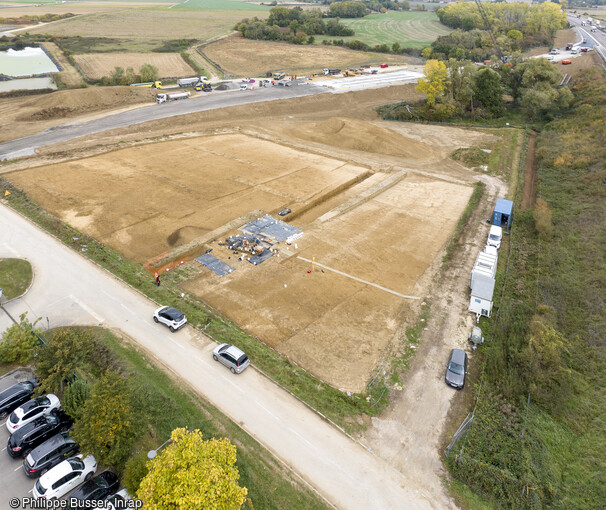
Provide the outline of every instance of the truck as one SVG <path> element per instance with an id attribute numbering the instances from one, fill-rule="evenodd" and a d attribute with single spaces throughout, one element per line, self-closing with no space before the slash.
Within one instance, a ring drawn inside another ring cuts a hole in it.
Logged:
<path id="1" fill-rule="evenodd" d="M 205 82 L 208 82 L 208 78 L 204 76 L 198 76 L 200 77 L 196 77 L 177 79 L 177 83 L 179 87 L 195 87 Z"/>
<path id="2" fill-rule="evenodd" d="M 156 99 L 157 104 L 161 104 L 167 102 L 175 101 L 177 100 L 186 99 L 190 97 L 190 92 L 182 91 L 177 92 L 163 93 L 157 94 Z"/>
<path id="3" fill-rule="evenodd" d="M 470 283 L 470 288 L 473 288 L 476 278 L 483 276 L 495 279 L 494 278 L 496 274 L 498 256 L 484 252 L 480 252 L 478 256 L 471 272 Z"/>
<path id="4" fill-rule="evenodd" d="M 573 49 L 574 45 L 574 43 L 567 43 L 566 48 L 567 51 L 569 51 Z"/>
<path id="5" fill-rule="evenodd" d="M 276 80 L 281 80 L 285 78 L 286 77 L 286 73 L 282 72 L 274 72 L 273 75 L 273 79 Z"/>
<path id="6" fill-rule="evenodd" d="M 151 82 L 137 83 L 131 84 L 131 86 L 136 87 L 143 87 L 161 89 L 163 88 L 162 83 L 161 81 L 153 81 L 155 82 Z"/>
<path id="7" fill-rule="evenodd" d="M 324 68 L 323 70 L 323 74 L 326 75 L 336 75 L 341 73 L 341 71 L 340 69 L 332 68 Z"/>

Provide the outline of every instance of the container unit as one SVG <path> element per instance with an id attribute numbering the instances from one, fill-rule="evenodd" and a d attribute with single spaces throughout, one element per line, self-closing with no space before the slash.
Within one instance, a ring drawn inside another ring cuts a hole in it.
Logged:
<path id="1" fill-rule="evenodd" d="M 499 198 L 497 200 L 493 214 L 492 224 L 498 226 L 508 229 L 510 228 L 513 217 L 513 203 L 512 201 Z"/>
<path id="2" fill-rule="evenodd" d="M 493 279 L 495 278 L 497 267 L 497 263 L 498 259 L 496 255 L 484 252 L 480 252 L 477 258 L 473 268 L 471 272 L 470 283 L 470 288 L 473 288 L 475 278 L 480 275 L 489 277 Z"/>
<path id="3" fill-rule="evenodd" d="M 470 301 L 468 310 L 473 313 L 475 313 L 478 319 L 481 316 L 490 317 L 493 305 L 492 301 L 495 284 L 495 279 L 486 275 L 477 275 L 474 280 L 471 292 Z"/>

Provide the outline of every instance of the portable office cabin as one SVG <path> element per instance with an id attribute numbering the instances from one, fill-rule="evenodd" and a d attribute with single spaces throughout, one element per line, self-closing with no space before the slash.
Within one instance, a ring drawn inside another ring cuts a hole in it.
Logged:
<path id="1" fill-rule="evenodd" d="M 493 304 L 492 300 L 494 291 L 495 281 L 494 279 L 486 275 L 477 275 L 474 279 L 473 287 L 471 291 L 470 302 L 468 310 L 474 313 L 478 316 L 483 316 L 490 317 Z"/>
<path id="2" fill-rule="evenodd" d="M 497 200 L 493 215 L 492 224 L 498 226 L 509 229 L 513 218 L 513 203 L 512 201 L 499 198 Z"/>

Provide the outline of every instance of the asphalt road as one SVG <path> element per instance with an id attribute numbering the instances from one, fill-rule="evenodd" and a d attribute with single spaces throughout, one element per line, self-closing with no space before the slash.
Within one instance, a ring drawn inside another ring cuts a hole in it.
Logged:
<path id="1" fill-rule="evenodd" d="M 19 257 L 28 259 L 34 268 L 35 279 L 30 291 L 23 297 L 3 305 L 14 318 L 27 311 L 31 320 L 41 316 L 44 327 L 47 316 L 51 327 L 66 325 L 98 325 L 121 329 L 173 372 L 191 383 L 192 387 L 238 424 L 296 472 L 338 509 L 421 509 L 438 508 L 431 495 L 405 478 L 402 474 L 324 421 L 318 415 L 252 368 L 237 376 L 212 359 L 213 342 L 189 326 L 174 334 L 152 320 L 152 313 L 157 305 L 77 253 L 72 251 L 4 205 L 0 204 L 0 257 Z M 0 332 L 11 324 L 10 318 L 0 310 Z"/>
<path id="2" fill-rule="evenodd" d="M 591 26 L 581 26 L 581 22 L 588 19 L 585 17 L 579 18 L 574 15 L 568 15 L 568 21 L 570 25 L 576 28 L 581 38 L 587 41 L 586 43 L 582 43 L 581 45 L 591 48 L 601 56 L 603 64 L 606 61 L 606 34 L 599 29 L 595 32 L 591 32 Z"/>
<path id="3" fill-rule="evenodd" d="M 23 471 L 23 462 L 21 458 L 15 459 L 11 458 L 6 452 L 6 444 L 10 435 L 5 425 L 6 420 L 1 420 L 0 426 L 0 510 L 9 510 L 10 507 L 8 502 L 11 497 L 19 497 L 17 498 L 31 497 L 31 492 L 35 483 L 35 479 L 28 478 Z M 23 372 L 17 372 L 0 378 L 0 391 L 28 378 L 28 374 Z"/>
<path id="4" fill-rule="evenodd" d="M 276 86 L 243 91 L 239 90 L 219 92 L 214 92 L 170 103 L 156 104 L 119 113 L 113 114 L 84 123 L 65 124 L 53 127 L 39 133 L 0 144 L 0 160 L 13 158 L 34 154 L 35 149 L 80 137 L 103 131 L 137 124 L 153 120 L 239 105 L 305 96 L 315 94 L 326 93 L 327 89 L 308 82 L 297 82 L 289 87 Z"/>

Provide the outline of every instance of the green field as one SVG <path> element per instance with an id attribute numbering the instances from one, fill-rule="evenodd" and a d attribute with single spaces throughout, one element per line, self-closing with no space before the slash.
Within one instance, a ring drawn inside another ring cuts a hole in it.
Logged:
<path id="1" fill-rule="evenodd" d="M 384 14 L 374 14 L 358 19 L 340 19 L 341 23 L 350 27 L 355 31 L 355 35 L 351 37 L 315 37 L 319 43 L 323 39 L 359 40 L 371 46 L 382 44 L 387 44 L 391 46 L 394 42 L 398 42 L 402 47 L 415 48 L 425 47 L 439 36 L 448 34 L 451 30 L 440 23 L 437 17 L 433 12 L 391 12 Z"/>

